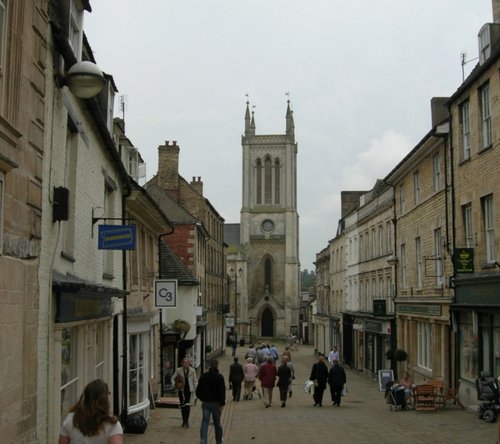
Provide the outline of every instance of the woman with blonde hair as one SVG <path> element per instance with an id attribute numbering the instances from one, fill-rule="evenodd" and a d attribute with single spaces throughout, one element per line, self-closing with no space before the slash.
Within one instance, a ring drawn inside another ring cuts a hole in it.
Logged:
<path id="1" fill-rule="evenodd" d="M 109 391 L 106 383 L 100 379 L 96 379 L 88 384 L 85 388 L 79 400 L 70 408 L 70 412 L 65 419 L 60 429 L 59 444 L 123 444 L 123 430 L 121 425 L 117 418 L 110 414 Z"/>

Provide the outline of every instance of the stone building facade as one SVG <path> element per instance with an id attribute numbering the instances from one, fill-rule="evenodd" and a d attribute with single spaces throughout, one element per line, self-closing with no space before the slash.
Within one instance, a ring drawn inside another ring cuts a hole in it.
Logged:
<path id="1" fill-rule="evenodd" d="M 500 375 L 500 304 L 498 298 L 500 291 L 500 145 L 500 85 L 498 75 L 500 67 L 500 4 L 496 0 L 493 4 L 495 22 L 486 24 L 479 32 L 479 62 L 470 75 L 458 89 L 448 102 L 451 118 L 451 139 L 453 156 L 455 243 L 455 300 L 452 306 L 453 314 L 452 318 L 456 329 L 457 368 L 455 373 L 460 384 L 460 395 L 464 403 L 471 404 L 476 402 L 475 380 L 483 370 L 495 376 Z"/>
<path id="2" fill-rule="evenodd" d="M 421 141 L 386 177 L 386 182 L 393 187 L 395 199 L 394 216 L 396 227 L 395 233 L 394 262 L 396 281 L 397 347 L 405 351 L 408 357 L 403 366 L 409 372 L 415 383 L 421 383 L 429 379 L 443 379 L 448 386 L 454 384 L 452 373 L 453 348 L 450 342 L 450 305 L 453 299 L 449 281 L 453 274 L 452 249 L 452 225 L 449 213 L 451 206 L 450 179 L 450 160 L 447 141 L 448 125 L 446 120 L 436 125 Z M 442 105 L 437 102 L 437 113 Z M 439 136 L 439 131 L 443 131 L 444 137 Z"/>
<path id="3" fill-rule="evenodd" d="M 224 303 L 227 287 L 225 268 L 225 254 L 223 237 L 224 219 L 203 194 L 203 183 L 200 177 L 193 177 L 192 182 L 187 182 L 178 172 L 180 148 L 176 141 L 168 142 L 159 146 L 158 173 L 145 185 L 176 226 L 173 232 L 162 239 L 182 261 L 198 282 L 198 294 L 196 300 L 200 313 L 191 310 L 192 315 L 198 316 L 197 327 L 199 331 L 198 339 L 194 343 L 194 353 L 203 361 L 207 345 L 212 353 L 222 353 L 225 341 L 224 326 L 225 318 L 219 311 L 220 306 Z"/>
<path id="4" fill-rule="evenodd" d="M 279 135 L 257 135 L 254 116 L 250 117 L 248 102 L 245 117 L 245 131 L 242 137 L 243 182 L 239 254 L 240 263 L 235 270 L 242 270 L 242 284 L 236 316 L 237 321 L 236 330 L 239 335 L 249 335 L 252 325 L 256 336 L 263 337 L 287 336 L 298 328 L 298 312 L 300 291 L 299 236 L 299 219 L 297 209 L 297 144 L 295 140 L 293 115 L 289 102 L 286 114 L 286 133 Z M 231 266 L 228 262 L 228 272 Z"/>
<path id="5" fill-rule="evenodd" d="M 37 328 L 40 303 L 38 273 L 40 258 L 42 230 L 42 213 L 43 159 L 45 155 L 44 137 L 49 118 L 45 111 L 45 103 L 51 100 L 46 91 L 48 52 L 48 29 L 47 0 L 28 2 L 1 2 L 0 7 L 0 296 L 0 363 L 0 435 L 3 442 L 34 442 L 37 437 L 37 408 L 38 404 L 37 375 L 39 365 Z"/>

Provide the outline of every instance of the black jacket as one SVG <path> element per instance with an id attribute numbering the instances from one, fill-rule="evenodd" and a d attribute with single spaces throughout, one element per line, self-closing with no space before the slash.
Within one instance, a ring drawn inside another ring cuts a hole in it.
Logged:
<path id="1" fill-rule="evenodd" d="M 279 387 L 288 387 L 292 378 L 292 375 L 290 367 L 286 364 L 283 364 L 279 367 L 278 368 L 277 375 L 279 379 L 277 385 Z"/>
<path id="2" fill-rule="evenodd" d="M 230 383 L 235 383 L 242 382 L 244 378 L 244 373 L 242 365 L 238 363 L 232 363 L 234 364 L 230 365 L 229 378 L 228 378 Z"/>
<path id="3" fill-rule="evenodd" d="M 209 368 L 210 369 L 200 377 L 196 390 L 196 394 L 197 398 L 204 402 L 218 402 L 221 406 L 225 405 L 225 383 L 223 375 L 221 375 L 217 369 Z"/>
<path id="4" fill-rule="evenodd" d="M 334 364 L 330 369 L 328 375 L 328 383 L 331 387 L 334 386 L 343 386 L 346 382 L 346 374 L 344 368 L 338 364 Z"/>
<path id="5" fill-rule="evenodd" d="M 317 381 L 319 389 L 325 389 L 327 384 L 328 368 L 326 364 L 322 362 L 318 362 L 313 365 L 309 379 Z"/>

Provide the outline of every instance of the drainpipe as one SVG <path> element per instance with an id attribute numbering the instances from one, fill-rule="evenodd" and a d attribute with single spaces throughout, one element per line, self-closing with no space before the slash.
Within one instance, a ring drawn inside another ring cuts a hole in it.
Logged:
<path id="1" fill-rule="evenodd" d="M 160 340 L 160 376 L 161 382 L 160 380 L 161 393 L 163 396 L 164 390 L 164 362 L 163 343 L 162 338 L 163 328 L 162 309 L 161 307 L 159 312 L 160 334 L 159 336 Z M 174 228 L 172 223 L 172 229 L 170 232 L 166 232 L 159 235 L 157 239 L 158 257 L 158 269 L 159 279 L 162 279 L 163 277 L 161 265 L 161 249 L 162 237 L 170 235 L 174 233 Z"/>
<path id="2" fill-rule="evenodd" d="M 455 274 L 454 247 L 455 249 L 455 232 L 456 228 L 455 221 L 455 199 L 453 154 L 452 131 L 452 119 L 450 106 L 448 103 L 448 132 L 437 133 L 437 127 L 434 131 L 435 137 L 443 137 L 445 168 L 445 206 L 446 240 L 446 249 L 448 253 L 452 257 L 453 275 L 450 280 L 450 288 L 451 286 L 451 281 L 454 280 Z M 451 347 L 448 356 L 448 380 L 452 386 L 456 384 L 451 384 L 455 379 L 452 373 L 452 364 Z M 452 222 L 451 243 L 449 237 L 449 207 L 448 200 L 451 194 L 451 224 Z M 448 331 L 448 344 L 452 345 L 453 334 L 452 330 L 453 322 L 450 318 L 450 327 Z M 450 178 L 448 178 L 447 159 L 447 152 L 449 148 L 450 170 Z M 455 370 L 459 362 L 457 361 L 458 351 L 456 345 L 454 354 L 455 360 Z M 450 182 L 451 193 L 448 188 L 448 179 Z M 453 292 L 453 300 L 454 298 L 454 290 Z"/>
<path id="3" fill-rule="evenodd" d="M 397 282 L 397 223 L 396 198 L 396 186 L 390 183 L 386 180 L 383 181 L 392 188 L 393 192 L 393 217 L 392 221 L 394 229 L 393 248 L 393 254 L 394 260 L 389 262 L 394 268 L 394 294 L 393 298 L 394 312 L 394 319 L 392 324 L 391 333 L 391 350 L 394 351 L 397 349 L 397 320 L 396 305 L 395 301 L 397 297 L 397 291 L 398 287 Z M 391 360 L 392 369 L 396 372 L 397 370 L 396 362 L 393 357 Z"/>
<path id="4" fill-rule="evenodd" d="M 452 280 L 455 281 L 456 273 L 456 266 L 454 258 L 454 254 L 456 245 L 456 222 L 455 205 L 456 201 L 455 186 L 454 159 L 453 139 L 452 130 L 453 129 L 452 120 L 451 105 L 448 103 L 449 123 L 449 131 L 450 171 L 451 198 L 452 238 L 452 263 L 453 271 Z M 456 387 L 456 382 L 458 378 L 459 362 L 459 345 L 455 342 L 454 370 L 453 374 L 451 366 L 452 358 L 450 355 L 449 372 L 450 383 L 454 382 L 453 386 Z M 456 339 L 456 334 L 453 338 L 453 321 L 449 330 L 449 343 L 451 344 L 452 339 Z M 452 289 L 452 303 L 454 303 L 456 298 L 454 285 L 449 285 Z M 452 317 L 453 315 L 456 321 L 456 315 L 452 311 Z"/>
<path id="5" fill-rule="evenodd" d="M 127 263 L 126 250 L 122 250 L 122 272 L 123 288 L 125 292 L 123 299 L 122 331 L 122 408 L 120 416 L 121 420 L 121 424 L 125 426 L 128 413 L 128 352 L 127 341 L 128 337 L 127 324 L 127 289 L 128 285 L 127 278 Z M 129 183 L 125 193 L 122 194 L 122 224 L 126 224 L 126 198 L 131 195 L 131 187 Z"/>

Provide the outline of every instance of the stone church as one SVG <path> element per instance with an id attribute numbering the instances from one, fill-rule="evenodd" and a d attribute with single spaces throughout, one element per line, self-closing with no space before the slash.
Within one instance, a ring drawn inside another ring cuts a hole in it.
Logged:
<path id="1" fill-rule="evenodd" d="M 242 203 L 240 224 L 226 224 L 226 235 L 225 240 L 228 245 L 228 274 L 231 283 L 229 297 L 231 312 L 234 316 L 233 330 L 239 338 L 251 339 L 261 337 L 283 337 L 296 332 L 298 321 L 298 312 L 300 289 L 299 236 L 299 218 L 297 210 L 297 145 L 295 141 L 293 112 L 288 101 L 286 116 L 286 134 L 257 135 L 254 113 L 250 113 L 248 101 L 245 116 L 245 129 L 242 141 L 243 176 L 242 181 Z"/>

